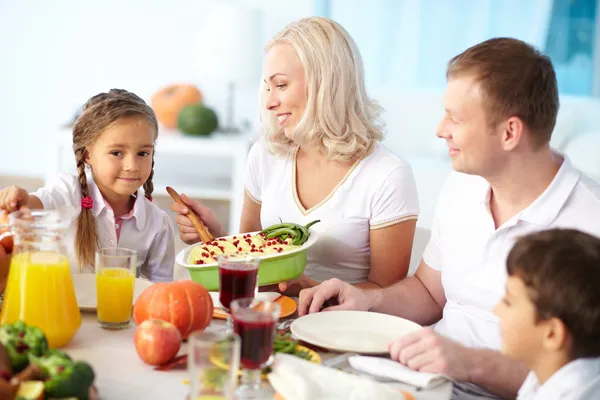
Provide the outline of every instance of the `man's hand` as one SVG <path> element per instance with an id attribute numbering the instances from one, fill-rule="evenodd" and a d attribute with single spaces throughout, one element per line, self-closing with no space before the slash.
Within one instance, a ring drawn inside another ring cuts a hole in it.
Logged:
<path id="1" fill-rule="evenodd" d="M 413 333 L 404 336 L 396 340 L 389 345 L 391 359 L 396 360 L 414 370 L 424 372 L 444 374 L 455 380 L 465 382 L 471 381 L 470 376 L 470 349 L 460 344 L 437 333 L 431 328 L 427 327 Z"/>
<path id="2" fill-rule="evenodd" d="M 311 313 L 319 312 L 324 303 L 330 299 L 337 299 L 338 305 L 325 308 L 323 311 L 337 310 L 359 310 L 366 311 L 370 309 L 372 305 L 376 290 L 365 290 L 357 288 L 336 278 L 322 282 L 320 285 L 300 291 L 298 312 L 300 316 Z"/>

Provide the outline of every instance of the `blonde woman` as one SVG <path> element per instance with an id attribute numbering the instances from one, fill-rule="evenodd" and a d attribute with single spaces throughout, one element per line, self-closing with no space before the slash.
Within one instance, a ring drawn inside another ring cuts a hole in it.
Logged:
<path id="1" fill-rule="evenodd" d="M 266 45 L 262 95 L 263 111 L 261 140 L 250 149 L 245 180 L 246 190 L 240 226 L 241 232 L 258 231 L 281 220 L 305 224 L 318 218 L 321 222 L 312 227 L 323 236 L 310 250 L 305 275 L 293 282 L 280 284 L 280 289 L 296 295 L 301 289 L 314 286 L 324 280 L 335 277 L 363 288 L 385 287 L 406 277 L 408 270 L 415 226 L 419 210 L 415 182 L 410 166 L 379 143 L 383 136 L 378 120 L 381 108 L 366 95 L 362 60 L 354 41 L 340 24 L 325 18 L 313 17 L 290 23 Z M 188 209 L 173 202 L 171 209 L 179 213 L 177 219 L 181 239 L 189 245 L 200 239 L 187 216 Z M 222 225 L 208 208 L 183 196 L 185 203 L 198 213 L 215 236 L 226 235 Z"/>

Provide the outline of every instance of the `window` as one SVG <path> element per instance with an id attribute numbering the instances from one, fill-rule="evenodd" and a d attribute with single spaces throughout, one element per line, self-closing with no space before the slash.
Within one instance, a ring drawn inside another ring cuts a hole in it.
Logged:
<path id="1" fill-rule="evenodd" d="M 443 88 L 445 84 L 445 71 L 447 60 L 471 46 L 492 37 L 505 36 L 515 37 L 530 43 L 548 54 L 554 62 L 561 94 L 578 95 L 600 95 L 600 59 L 597 28 L 598 24 L 598 0 L 404 0 L 315 0 L 315 13 L 332 18 L 342 24 L 357 42 L 364 60 L 368 85 L 383 85 L 406 89 L 427 88 Z"/>

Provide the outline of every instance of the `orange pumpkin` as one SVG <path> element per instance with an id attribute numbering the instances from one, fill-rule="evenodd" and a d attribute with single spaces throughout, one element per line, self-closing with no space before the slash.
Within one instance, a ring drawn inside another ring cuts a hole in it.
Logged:
<path id="1" fill-rule="evenodd" d="M 209 293 L 201 284 L 192 281 L 184 280 L 165 283 L 156 283 L 145 290 L 136 300 L 133 310 L 133 320 L 138 325 L 148 319 L 159 319 L 173 323 L 179 330 L 183 339 L 187 338 L 191 332 L 204 329 L 210 324 L 213 314 L 213 303 Z"/>
<path id="2" fill-rule="evenodd" d="M 180 111 L 186 106 L 192 104 L 197 104 L 202 103 L 203 98 L 202 94 L 198 88 L 192 85 L 186 84 L 173 84 L 158 91 L 151 99 L 151 106 L 155 112 L 158 120 L 166 127 L 173 129 L 177 128 L 177 119 Z"/>

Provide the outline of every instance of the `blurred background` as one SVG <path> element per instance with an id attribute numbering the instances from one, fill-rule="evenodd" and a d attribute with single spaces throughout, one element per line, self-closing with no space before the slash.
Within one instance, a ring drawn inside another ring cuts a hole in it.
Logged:
<path id="1" fill-rule="evenodd" d="M 80 107 L 92 94 L 120 87 L 136 93 L 151 103 L 160 90 L 174 84 L 199 91 L 202 104 L 217 113 L 218 131 L 183 135 L 176 127 L 162 127 L 158 140 L 155 184 L 158 204 L 165 207 L 164 185 L 170 185 L 210 204 L 234 232 L 237 227 L 243 189 L 243 163 L 256 127 L 263 49 L 269 38 L 293 20 L 313 15 L 327 16 L 340 22 L 355 39 L 364 58 L 369 94 L 384 106 L 388 130 L 385 144 L 412 164 L 418 184 L 422 213 L 419 226 L 429 227 L 439 187 L 450 170 L 445 144 L 435 137 L 435 125 L 441 116 L 446 62 L 453 56 L 476 43 L 495 36 L 513 36 L 533 44 L 552 58 L 558 75 L 562 107 L 552 144 L 588 174 L 600 181 L 600 8 L 597 0 L 145 0 L 105 0 L 101 2 L 73 0 L 0 0 L 0 187 L 15 183 L 34 190 L 55 173 L 75 171 L 70 144 L 70 126 Z M 163 104 L 160 111 L 174 112 Z"/>

